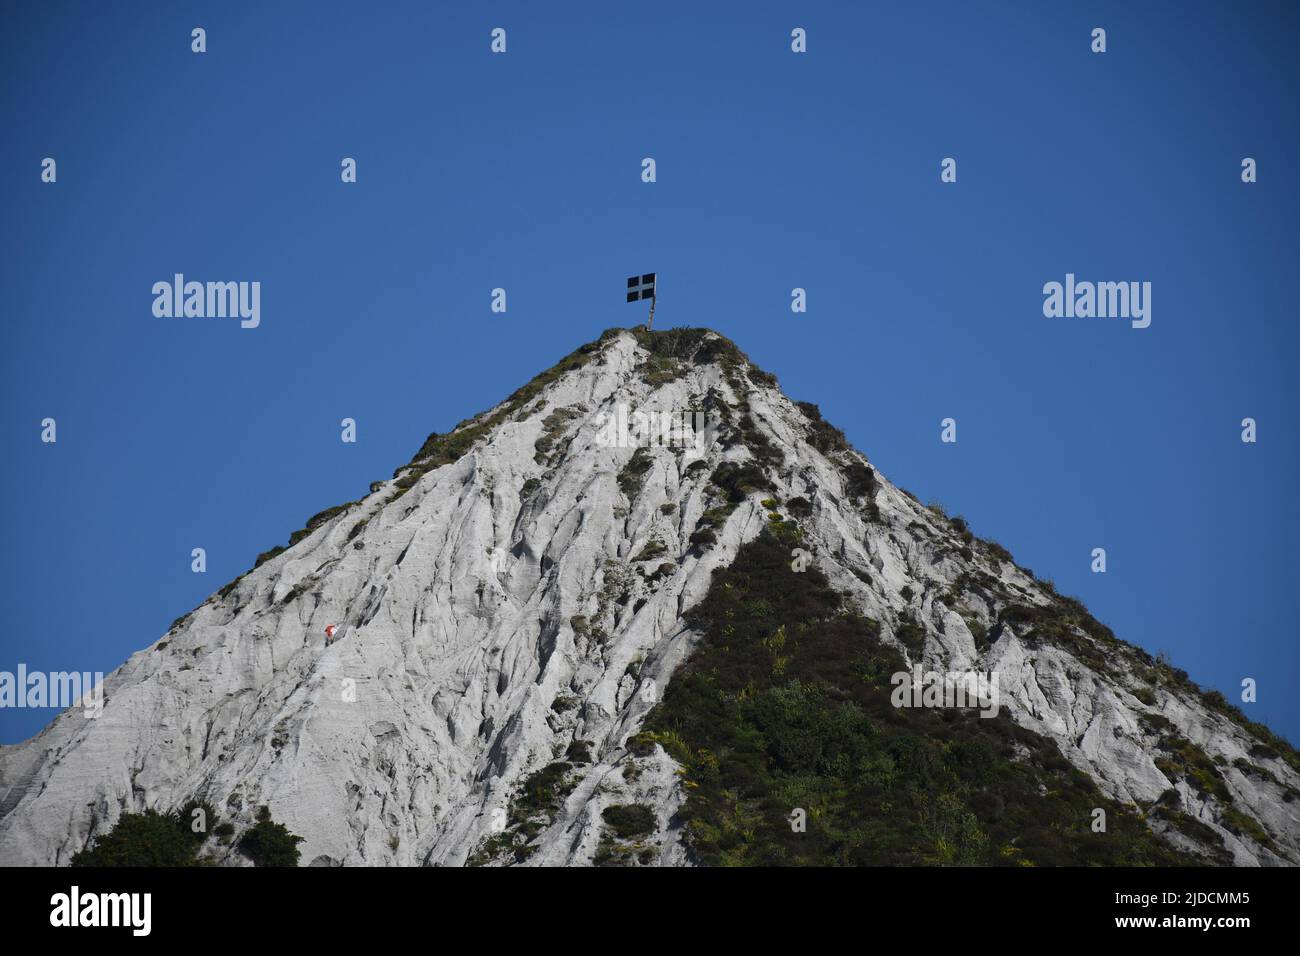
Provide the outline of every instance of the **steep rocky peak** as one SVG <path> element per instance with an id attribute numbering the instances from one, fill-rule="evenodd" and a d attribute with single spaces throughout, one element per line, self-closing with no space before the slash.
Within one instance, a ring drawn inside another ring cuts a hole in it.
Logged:
<path id="1" fill-rule="evenodd" d="M 302 839 L 304 863 L 684 863 L 728 859 L 708 835 L 732 824 L 709 818 L 709 726 L 689 742 L 692 660 L 728 660 L 721 588 L 746 588 L 761 571 L 774 582 L 733 612 L 754 612 L 753 641 L 773 657 L 764 682 L 810 670 L 770 692 L 779 701 L 821 680 L 868 715 L 880 696 L 861 697 L 859 663 L 834 664 L 844 645 L 926 672 L 997 674 L 1001 715 L 977 735 L 1012 778 L 1106 805 L 1132 842 L 1106 860 L 1151 861 L 1148 830 L 1170 851 L 1215 862 L 1294 863 L 1300 860 L 1300 824 L 1288 808 L 1300 790 L 1300 760 L 1290 746 L 1167 663 L 1128 643 L 967 526 L 888 482 L 812 404 L 792 401 L 729 340 L 710 329 L 609 329 L 487 410 L 427 439 L 411 460 L 359 499 L 323 511 L 109 676 L 104 711 L 94 721 L 69 710 L 31 742 L 0 750 L 0 863 L 65 863 L 128 812 L 205 799 L 237 827 L 253 826 L 261 806 Z M 992 846 L 1008 819 L 996 796 L 959 811 L 976 861 L 1093 852 L 1085 836 L 1025 849 Z M 1075 809 L 1031 788 L 1015 798 L 1024 805 L 1042 798 L 1052 833 L 1089 831 Z M 233 842 L 204 850 L 222 863 L 246 863 Z M 782 601 L 801 594 L 810 602 L 807 620 Z M 916 724 L 923 736 L 947 725 Z"/>

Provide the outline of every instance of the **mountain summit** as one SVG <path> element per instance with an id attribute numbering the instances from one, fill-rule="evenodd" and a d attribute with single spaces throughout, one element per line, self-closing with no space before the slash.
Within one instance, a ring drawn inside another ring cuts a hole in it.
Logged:
<path id="1" fill-rule="evenodd" d="M 1118 639 L 1080 605 L 1016 565 L 1005 550 L 888 482 L 811 404 L 792 402 L 727 339 L 706 329 L 609 330 L 492 408 L 425 442 L 413 459 L 359 500 L 326 510 L 108 676 L 99 718 L 68 710 L 28 743 L 0 748 L 0 864 L 66 864 L 130 814 L 205 801 L 231 827 L 201 853 L 230 866 L 251 864 L 234 835 L 272 817 L 300 839 L 301 860 L 312 865 L 961 863 L 1010 865 L 1176 863 L 1292 865 L 1300 861 L 1300 758 L 1288 744 L 1168 663 Z M 965 707 L 946 700 L 934 675 L 978 676 Z"/>

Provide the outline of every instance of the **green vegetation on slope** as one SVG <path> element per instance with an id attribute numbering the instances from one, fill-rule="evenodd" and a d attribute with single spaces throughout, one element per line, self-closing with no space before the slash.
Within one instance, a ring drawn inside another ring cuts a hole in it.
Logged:
<path id="1" fill-rule="evenodd" d="M 185 867 L 211 865 L 212 861 L 198 855 L 211 834 L 217 836 L 222 844 L 229 844 L 235 832 L 232 824 L 219 821 L 215 811 L 207 802 L 191 800 L 170 814 L 148 809 L 142 813 L 123 813 L 111 831 L 96 838 L 91 846 L 74 854 L 70 862 L 72 867 Z M 258 822 L 244 834 L 239 846 L 258 866 L 297 866 L 299 855 L 297 844 L 302 840 L 271 819 L 269 808 L 263 806 L 258 813 Z"/>
<path id="2" fill-rule="evenodd" d="M 142 813 L 123 813 L 111 831 L 96 838 L 91 846 L 74 854 L 70 862 L 72 867 L 183 867 L 200 865 L 196 854 L 208 836 L 206 829 L 196 833 L 192 828 L 192 817 L 182 810 L 169 813 L 147 810 Z M 209 823 L 215 823 L 215 818 L 209 817 Z"/>
<path id="3" fill-rule="evenodd" d="M 466 866 L 481 866 L 498 859 L 508 858 L 509 862 L 522 863 L 538 850 L 532 841 L 553 822 L 563 802 L 576 786 L 573 764 L 567 761 L 555 761 L 526 777 L 520 784 L 511 801 L 504 829 L 485 840 L 466 861 Z M 583 757 L 590 760 L 589 747 Z"/>
<path id="4" fill-rule="evenodd" d="M 689 847 L 700 862 L 713 865 L 878 865 L 919 864 L 1018 865 L 1160 865 L 1199 862 L 1168 848 L 1136 813 L 1104 797 L 1088 777 L 1070 765 L 1051 741 L 1014 724 L 1008 717 L 981 718 L 973 711 L 895 708 L 890 701 L 890 675 L 906 668 L 896 651 L 878 641 L 879 625 L 845 608 L 844 600 L 814 567 L 797 574 L 790 567 L 789 548 L 798 535 L 787 525 L 742 547 L 732 567 L 716 572 L 708 594 L 688 616 L 704 636 L 632 743 L 634 752 L 650 741 L 662 743 L 684 766 L 688 798 L 683 810 Z M 1107 833 L 1092 832 L 1093 808 L 1106 809 Z M 799 808 L 806 812 L 806 832 L 797 832 L 789 817 Z"/>

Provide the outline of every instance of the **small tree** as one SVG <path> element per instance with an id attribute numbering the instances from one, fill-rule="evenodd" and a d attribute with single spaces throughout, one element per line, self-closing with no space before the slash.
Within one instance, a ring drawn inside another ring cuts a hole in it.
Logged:
<path id="1" fill-rule="evenodd" d="M 302 842 L 303 838 L 292 834 L 286 827 L 272 820 L 269 807 L 261 806 L 257 813 L 257 823 L 244 834 L 239 845 L 241 850 L 251 858 L 257 867 L 297 867 L 299 860 L 298 843 Z"/>
<path id="2" fill-rule="evenodd" d="M 69 863 L 75 867 L 180 867 L 196 865 L 196 853 L 203 840 L 196 842 L 193 834 L 179 825 L 177 815 L 148 810 L 140 814 L 124 813 L 111 831 L 96 838 L 93 845 L 76 853 Z"/>
<path id="3" fill-rule="evenodd" d="M 175 812 L 174 821 L 179 830 L 190 840 L 197 852 L 220 821 L 215 809 L 206 801 L 191 799 Z"/>

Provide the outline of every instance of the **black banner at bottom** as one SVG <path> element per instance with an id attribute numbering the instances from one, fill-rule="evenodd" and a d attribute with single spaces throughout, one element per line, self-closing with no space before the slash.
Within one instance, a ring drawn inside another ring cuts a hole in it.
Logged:
<path id="1" fill-rule="evenodd" d="M 854 927 L 872 932 L 896 929 L 921 941 L 932 932 L 948 940 L 958 927 L 1050 932 L 1064 943 L 1097 937 L 1182 940 L 1197 933 L 1223 943 L 1260 930 L 1277 934 L 1291 923 L 1283 916 L 1295 875 L 1281 869 L 745 869 L 297 869 L 10 869 L 4 871 L 6 885 L 0 915 L 8 941 L 39 937 L 120 942 L 152 941 L 189 946 L 242 927 L 260 942 L 375 943 L 379 933 L 407 933 L 414 926 L 490 930 L 495 945 L 517 938 L 535 944 L 548 925 L 584 934 L 606 927 L 625 932 L 642 921 L 710 921 L 738 936 L 779 931 L 781 920 L 798 920 L 801 934 Z"/>

